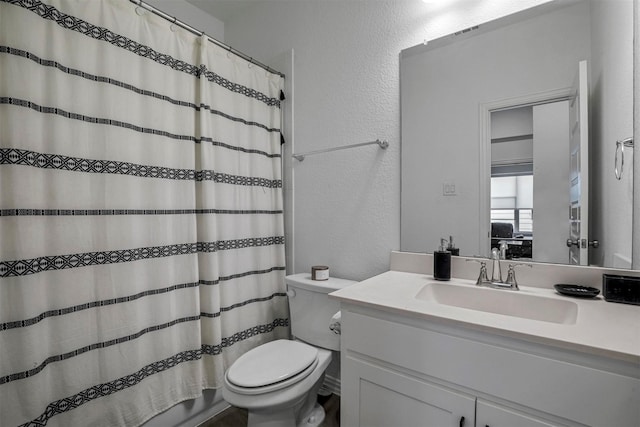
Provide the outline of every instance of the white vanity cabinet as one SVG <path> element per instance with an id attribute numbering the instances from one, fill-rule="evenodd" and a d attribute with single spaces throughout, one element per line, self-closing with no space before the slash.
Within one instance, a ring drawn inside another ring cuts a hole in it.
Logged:
<path id="1" fill-rule="evenodd" d="M 343 370 L 342 383 L 342 399 L 341 412 L 343 419 L 341 425 L 350 426 L 384 427 L 397 426 L 474 426 L 475 396 L 445 388 L 377 364 L 355 359 L 351 359 Z"/>
<path id="2" fill-rule="evenodd" d="M 432 319 L 428 316 L 416 317 L 342 301 L 342 380 L 341 425 L 348 427 L 362 426 L 409 427 L 428 426 L 503 427 L 576 426 L 633 427 L 640 425 L 640 381 L 637 364 L 547 345 L 515 336 L 498 335 L 489 330 Z"/>

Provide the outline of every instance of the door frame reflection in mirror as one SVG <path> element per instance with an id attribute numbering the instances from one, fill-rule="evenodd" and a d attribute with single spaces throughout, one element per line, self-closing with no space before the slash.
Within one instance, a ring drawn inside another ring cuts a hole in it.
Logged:
<path id="1" fill-rule="evenodd" d="M 573 95 L 572 87 L 563 88 L 510 98 L 481 103 L 479 107 L 479 189 L 480 193 L 479 214 L 480 221 L 479 234 L 479 239 L 482 244 L 483 256 L 489 256 L 491 244 L 490 222 L 491 198 L 491 164 L 492 160 L 491 151 L 491 113 L 514 108 L 552 103 L 571 99 Z"/>

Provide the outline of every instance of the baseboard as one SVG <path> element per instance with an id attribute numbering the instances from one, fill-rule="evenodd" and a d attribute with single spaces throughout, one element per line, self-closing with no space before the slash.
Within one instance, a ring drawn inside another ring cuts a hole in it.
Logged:
<path id="1" fill-rule="evenodd" d="M 340 378 L 335 378 L 331 376 L 327 375 L 326 374 L 322 389 L 339 396 L 341 395 L 341 382 Z"/>

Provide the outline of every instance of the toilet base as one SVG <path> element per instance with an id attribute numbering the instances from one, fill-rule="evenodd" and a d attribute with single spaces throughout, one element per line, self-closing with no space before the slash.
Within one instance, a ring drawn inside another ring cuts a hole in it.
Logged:
<path id="1" fill-rule="evenodd" d="M 275 412 L 249 411 L 248 414 L 248 420 L 247 427 L 296 427 L 295 416 L 293 409 L 283 411 Z"/>
<path id="2" fill-rule="evenodd" d="M 324 421 L 325 417 L 325 411 L 323 407 L 317 403 L 316 403 L 313 408 L 311 412 L 303 419 L 302 419 L 300 423 L 297 427 L 317 427 Z"/>
<path id="3" fill-rule="evenodd" d="M 282 408 L 275 410 L 272 408 L 265 410 L 248 410 L 248 427 L 317 427 L 325 420 L 325 410 L 317 401 L 317 392 L 322 384 L 325 376 L 324 372 L 311 389 L 306 395 L 303 400 L 293 406 Z"/>
<path id="4" fill-rule="evenodd" d="M 271 427 L 318 427 L 325 420 L 325 412 L 322 406 L 316 403 L 312 410 L 297 424 L 296 423 L 295 414 L 293 410 L 285 411 L 281 411 L 276 413 L 256 412 L 249 412 L 248 417 L 248 426 Z"/>

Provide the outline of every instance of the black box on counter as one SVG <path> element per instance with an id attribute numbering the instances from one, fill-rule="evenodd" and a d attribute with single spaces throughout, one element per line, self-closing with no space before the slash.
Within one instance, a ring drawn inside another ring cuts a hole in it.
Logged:
<path id="1" fill-rule="evenodd" d="M 605 300 L 609 302 L 613 302 L 640 305 L 640 277 L 625 276 L 617 275 L 603 274 L 602 292 Z"/>

